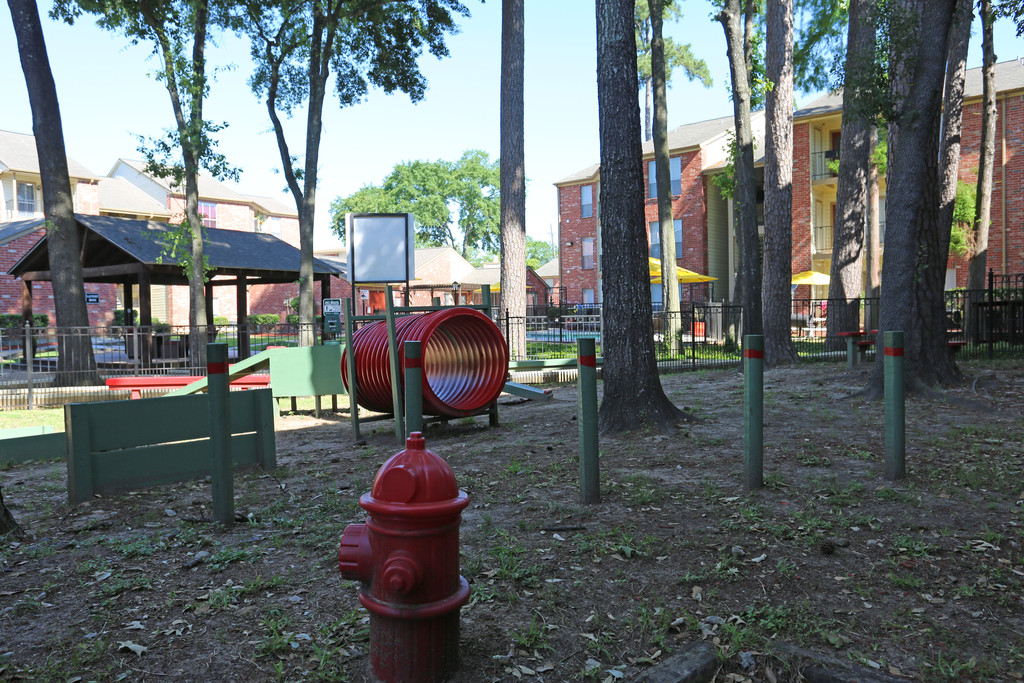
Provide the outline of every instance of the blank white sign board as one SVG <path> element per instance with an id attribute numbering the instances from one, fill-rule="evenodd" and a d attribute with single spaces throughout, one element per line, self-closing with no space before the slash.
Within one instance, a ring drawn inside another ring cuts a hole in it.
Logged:
<path id="1" fill-rule="evenodd" d="M 415 279 L 414 250 L 415 219 L 413 214 L 350 214 L 346 215 L 346 227 L 350 247 L 348 255 L 349 283 L 390 283 L 407 282 Z"/>

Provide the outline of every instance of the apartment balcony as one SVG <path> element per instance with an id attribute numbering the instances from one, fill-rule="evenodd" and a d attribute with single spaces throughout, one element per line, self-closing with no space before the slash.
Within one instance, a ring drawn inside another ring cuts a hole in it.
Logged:
<path id="1" fill-rule="evenodd" d="M 812 252 L 816 255 L 831 254 L 833 247 L 833 224 L 812 227 Z M 879 221 L 879 243 L 884 246 L 885 231 L 886 225 L 885 221 Z"/>
<path id="2" fill-rule="evenodd" d="M 44 217 L 44 214 L 40 211 L 28 211 L 16 209 L 9 209 L 0 211 L 0 222 L 8 222 L 34 219 Z"/>
<path id="3" fill-rule="evenodd" d="M 811 153 L 811 181 L 819 180 L 832 179 L 838 175 L 835 169 L 839 159 L 839 150 L 827 150 L 827 151 Z"/>
<path id="4" fill-rule="evenodd" d="M 833 226 L 830 224 L 822 226 L 816 226 L 812 228 L 812 250 L 814 254 L 829 254 L 832 252 L 833 240 Z"/>

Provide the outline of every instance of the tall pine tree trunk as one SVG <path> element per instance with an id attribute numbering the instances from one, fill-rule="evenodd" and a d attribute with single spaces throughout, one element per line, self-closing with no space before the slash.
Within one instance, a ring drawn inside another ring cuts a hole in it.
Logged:
<path id="1" fill-rule="evenodd" d="M 919 276 L 915 282 L 922 359 L 927 359 L 918 373 L 920 380 L 928 386 L 953 383 L 961 378 L 952 353 L 948 346 L 944 289 L 960 157 L 964 87 L 967 54 L 973 11 L 971 0 L 956 0 L 949 29 L 942 111 L 942 132 L 938 170 L 938 210 L 933 214 L 929 210 L 921 214 L 925 221 L 934 215 L 935 225 L 922 225 L 919 230 L 918 265 Z"/>
<path id="2" fill-rule="evenodd" d="M 920 320 L 918 316 L 915 283 L 924 264 L 917 259 L 918 249 L 923 240 L 918 230 L 937 230 L 938 198 L 938 165 L 940 118 L 949 29 L 956 0 L 897 0 L 893 8 L 912 18 L 908 27 L 911 34 L 894 41 L 890 64 L 890 84 L 893 94 L 893 118 L 889 124 L 888 144 L 889 149 L 887 206 L 888 212 L 882 278 L 882 302 L 879 327 L 878 349 L 882 347 L 884 331 L 904 332 L 904 366 L 907 388 L 912 391 L 923 388 L 922 375 L 931 359 L 922 356 Z M 874 371 L 863 393 L 870 398 L 882 397 L 884 374 L 883 353 L 878 353 Z M 923 212 L 930 215 L 919 221 Z"/>
<path id="3" fill-rule="evenodd" d="M 759 240 L 757 227 L 753 145 L 750 111 L 751 96 L 749 76 L 749 41 L 744 39 L 744 32 L 741 28 L 741 11 L 740 0 L 725 0 L 723 8 L 716 18 L 722 24 L 726 39 L 732 86 L 737 152 L 735 162 L 736 183 L 733 199 L 738 216 L 737 231 L 740 260 L 740 287 L 742 306 L 743 334 L 762 334 L 761 271 Z"/>
<path id="4" fill-rule="evenodd" d="M 64 143 L 60 110 L 35 0 L 8 0 L 17 39 L 20 57 L 31 105 L 34 135 L 42 184 L 43 202 L 52 279 L 52 286 L 57 326 L 70 328 L 88 328 L 89 322 L 85 298 L 79 240 Z M 91 343 L 91 334 L 58 335 L 58 375 L 56 380 L 60 386 L 101 384 L 97 371 Z"/>
<path id="5" fill-rule="evenodd" d="M 969 260 L 964 309 L 964 323 L 968 336 L 973 339 L 977 322 L 974 305 L 980 301 L 980 294 L 971 294 L 986 289 L 987 256 L 991 215 L 997 114 L 996 91 L 994 76 L 995 58 L 992 23 L 994 19 L 992 12 L 991 0 L 980 0 L 979 17 L 982 25 L 983 77 L 983 108 L 977 184 L 977 197 L 971 256 Z"/>
<path id="6" fill-rule="evenodd" d="M 830 276 L 827 336 L 831 350 L 843 348 L 845 342 L 837 335 L 842 332 L 857 331 L 862 327 L 859 317 L 859 297 L 862 290 L 864 231 L 867 207 L 871 122 L 859 102 L 861 88 L 868 87 L 872 72 L 875 43 L 875 31 L 871 16 L 873 2 L 869 0 L 853 0 L 850 4 L 846 63 L 846 86 L 843 92 L 843 115 L 840 144 L 840 159 Z"/>
<path id="7" fill-rule="evenodd" d="M 501 312 L 514 323 L 507 327 L 510 337 L 507 341 L 513 358 L 525 358 L 526 273 L 525 178 L 524 145 L 524 0 L 503 0 L 502 9 L 501 99 L 500 104 L 500 172 Z"/>
<path id="8" fill-rule="evenodd" d="M 792 131 L 793 109 L 793 0 L 768 0 L 766 23 L 766 76 L 773 86 L 766 96 L 766 146 L 764 179 L 765 267 L 763 287 L 763 310 L 765 363 L 770 366 L 797 361 L 798 357 L 791 335 L 792 219 L 793 140 Z"/>
<path id="9" fill-rule="evenodd" d="M 634 0 L 596 0 L 597 68 L 601 178 L 600 197 L 603 250 L 604 337 L 603 398 L 599 413 L 601 432 L 628 431 L 646 425 L 668 432 L 684 414 L 665 397 L 657 372 L 653 335 L 652 312 L 648 287 L 647 241 L 643 208 L 643 182 L 640 120 L 638 108 L 636 49 L 633 21 Z"/>
<path id="10" fill-rule="evenodd" d="M 878 144 L 878 127 L 872 124 L 869 129 L 868 205 L 868 211 L 865 234 L 865 279 L 864 286 L 866 298 L 870 300 L 866 304 L 864 330 L 876 330 L 878 326 L 880 286 L 880 192 L 878 167 L 872 159 Z"/>
<path id="11" fill-rule="evenodd" d="M 672 194 L 667 125 L 666 70 L 663 29 L 663 0 L 649 0 L 651 27 L 651 66 L 654 97 L 654 142 L 661 250 L 663 305 L 665 321 L 664 332 L 669 348 L 677 349 L 681 327 L 679 285 L 676 274 L 677 258 L 672 203 Z"/>

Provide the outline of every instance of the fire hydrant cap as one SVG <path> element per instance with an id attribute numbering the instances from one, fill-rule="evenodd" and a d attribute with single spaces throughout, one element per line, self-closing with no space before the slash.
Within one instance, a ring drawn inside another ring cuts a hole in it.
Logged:
<path id="1" fill-rule="evenodd" d="M 381 468 L 378 472 L 371 490 L 371 495 L 374 500 L 380 502 L 405 503 L 429 503 L 446 501 L 457 498 L 459 494 L 457 482 L 453 471 L 449 464 L 434 453 L 425 449 L 425 440 L 420 432 L 412 432 L 407 440 L 406 449 L 392 456 Z"/>

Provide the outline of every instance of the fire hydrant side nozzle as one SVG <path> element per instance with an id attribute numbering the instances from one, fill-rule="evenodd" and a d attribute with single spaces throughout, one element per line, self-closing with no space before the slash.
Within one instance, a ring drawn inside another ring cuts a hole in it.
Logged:
<path id="1" fill-rule="evenodd" d="M 414 431 L 407 440 L 406 449 L 394 455 L 379 469 L 370 492 L 361 497 L 360 506 L 369 513 L 365 524 L 351 524 L 343 533 L 338 563 L 343 578 L 362 581 L 359 599 L 370 613 L 370 656 L 375 675 L 382 680 L 412 683 L 443 680 L 458 667 L 459 610 L 469 597 L 469 585 L 459 573 L 459 527 L 462 511 L 468 504 L 468 496 L 458 488 L 454 473 L 448 463 L 426 448 L 422 434 Z"/>

